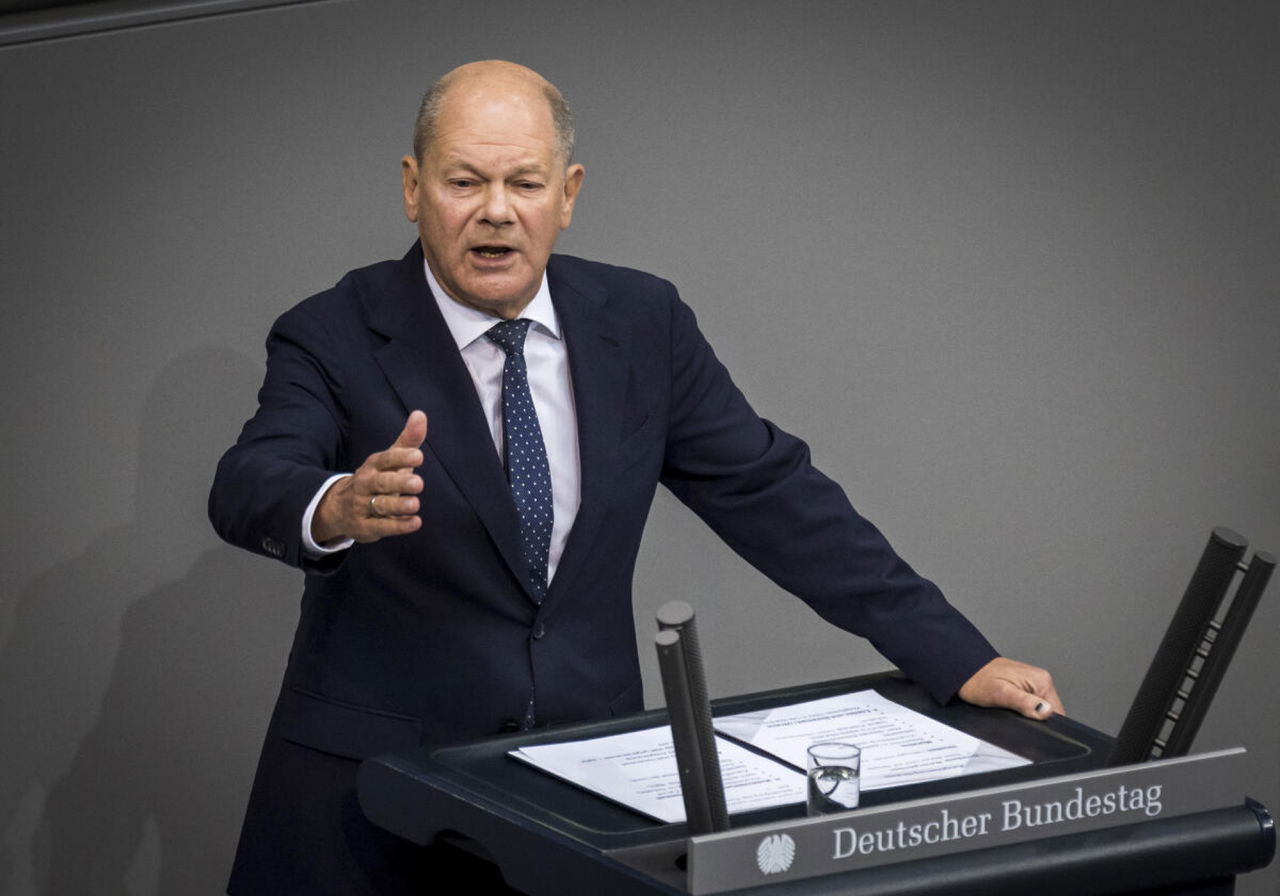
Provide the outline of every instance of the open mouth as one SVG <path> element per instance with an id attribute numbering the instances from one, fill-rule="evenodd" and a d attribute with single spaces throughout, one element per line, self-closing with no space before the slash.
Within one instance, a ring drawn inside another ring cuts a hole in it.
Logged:
<path id="1" fill-rule="evenodd" d="M 472 247 L 471 252 L 476 254 L 485 259 L 498 259 L 510 254 L 514 250 L 505 246 L 487 246 Z"/>

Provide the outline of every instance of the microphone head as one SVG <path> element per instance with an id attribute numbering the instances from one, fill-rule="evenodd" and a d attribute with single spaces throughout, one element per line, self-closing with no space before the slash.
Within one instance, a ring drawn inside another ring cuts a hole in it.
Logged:
<path id="1" fill-rule="evenodd" d="M 694 608 L 686 601 L 670 601 L 661 606 L 657 612 L 656 617 L 658 625 L 662 629 L 681 628 L 694 620 Z"/>

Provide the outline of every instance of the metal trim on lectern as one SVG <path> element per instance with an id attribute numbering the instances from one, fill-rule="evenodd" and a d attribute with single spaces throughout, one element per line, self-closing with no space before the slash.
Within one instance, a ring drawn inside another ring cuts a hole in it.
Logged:
<path id="1" fill-rule="evenodd" d="M 684 824 L 661 824 L 507 757 L 515 747 L 601 736 L 665 724 L 665 710 L 656 710 L 620 719 L 562 726 L 370 759 L 360 769 L 357 785 L 361 805 L 371 822 L 421 845 L 444 837 L 496 862 L 509 885 L 532 896 L 556 896 L 572 880 L 574 892 L 606 892 L 611 896 L 691 893 L 683 864 L 691 840 Z M 997 845 L 796 880 L 760 880 L 748 890 L 727 890 L 700 879 L 702 892 L 747 892 L 767 896 L 856 892 L 865 896 L 945 892 L 952 896 L 1035 889 L 1039 896 L 1144 892 L 1214 894 L 1233 893 L 1234 874 L 1268 865 L 1275 850 L 1275 828 L 1264 807 L 1246 799 L 1234 783 L 1221 783 L 1221 806 L 1172 818 L 1162 817 L 1077 833 L 1064 833 L 1007 845 Z M 857 814 L 899 805 L 910 807 L 957 800 L 965 791 L 993 792 L 1039 780 L 1104 774 L 1112 739 L 1064 716 L 1038 723 L 1007 712 L 954 703 L 940 708 L 919 687 L 896 674 L 882 674 L 789 688 L 714 701 L 715 714 L 744 712 L 867 689 L 1033 761 L 1027 766 L 866 793 Z M 742 830 L 782 830 L 790 820 L 803 825 L 804 805 L 734 815 L 730 832 L 709 837 L 722 839 Z M 1195 889 L 1173 889 L 1192 880 Z"/>

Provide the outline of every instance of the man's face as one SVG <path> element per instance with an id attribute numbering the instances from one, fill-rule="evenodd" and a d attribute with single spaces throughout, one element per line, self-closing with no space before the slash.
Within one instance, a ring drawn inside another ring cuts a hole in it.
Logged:
<path id="1" fill-rule="evenodd" d="M 566 166 L 558 154 L 554 126 L 546 101 L 539 91 L 512 82 L 495 85 L 457 86 L 447 94 L 437 122 L 435 136 L 420 161 L 406 155 L 402 162 L 405 213 L 417 225 L 426 260 L 440 285 L 456 301 L 505 319 L 515 318 L 535 295 L 559 232 L 569 225 L 584 171 L 581 165 Z"/>

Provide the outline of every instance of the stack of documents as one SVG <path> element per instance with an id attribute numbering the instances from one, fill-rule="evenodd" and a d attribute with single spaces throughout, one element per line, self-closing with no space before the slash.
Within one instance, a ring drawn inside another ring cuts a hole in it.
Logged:
<path id="1" fill-rule="evenodd" d="M 1025 765 L 1030 761 L 895 703 L 870 690 L 714 719 L 727 806 L 730 814 L 806 801 L 805 755 L 808 744 L 824 741 L 843 741 L 861 747 L 862 790 L 871 790 Z M 523 747 L 509 754 L 542 770 L 664 823 L 682 822 L 685 816 L 670 727 L 664 726 L 585 740 Z"/>

